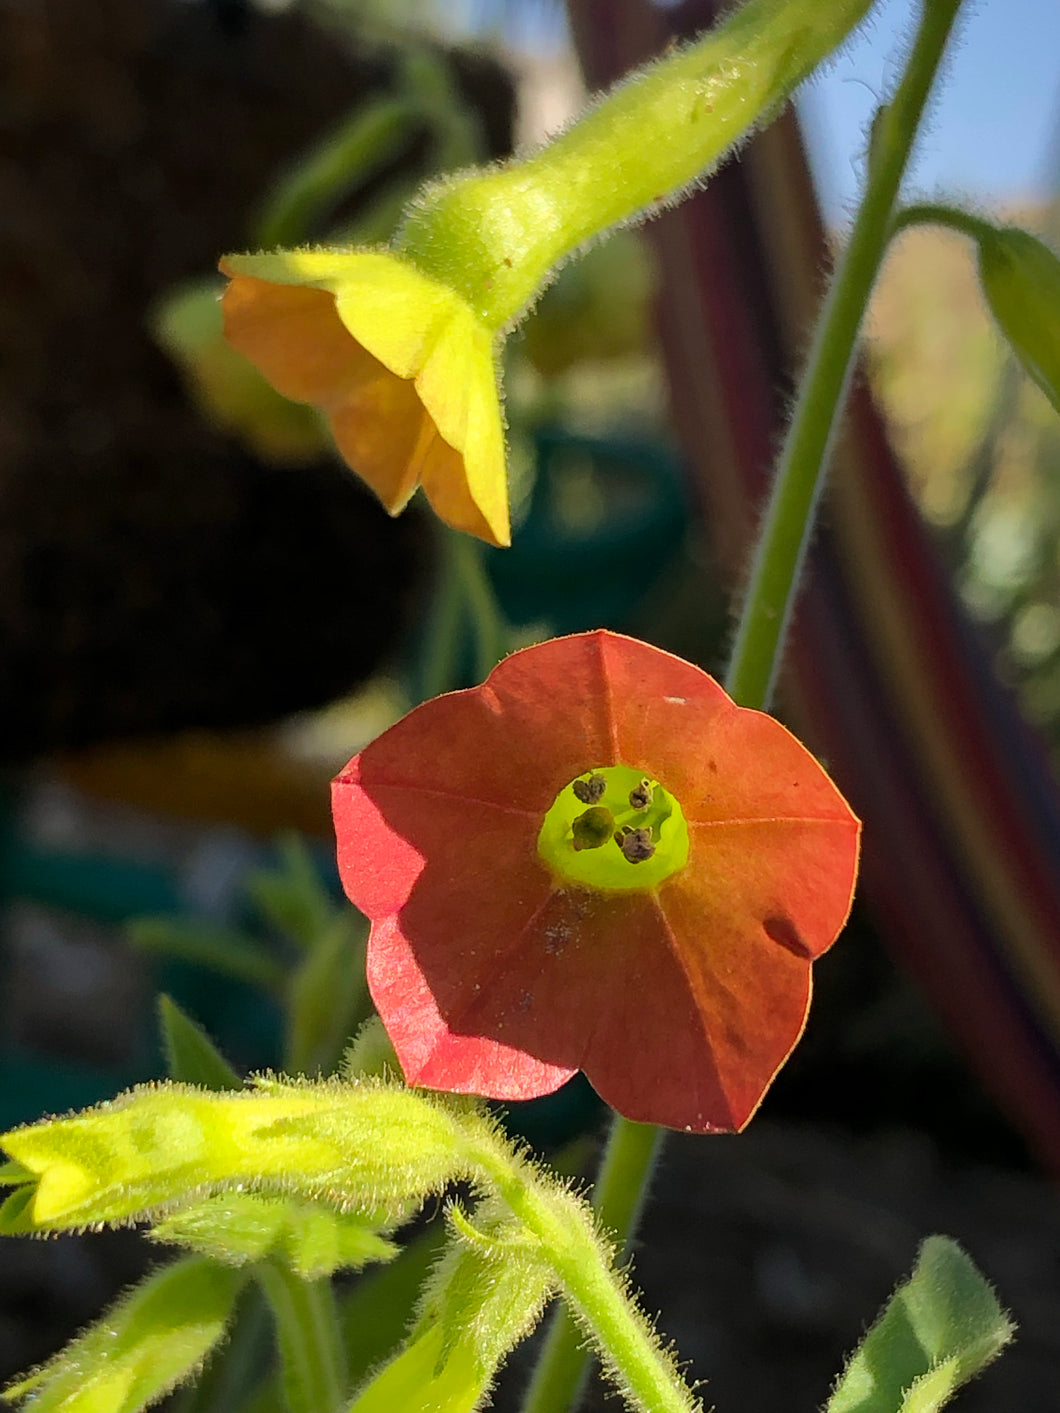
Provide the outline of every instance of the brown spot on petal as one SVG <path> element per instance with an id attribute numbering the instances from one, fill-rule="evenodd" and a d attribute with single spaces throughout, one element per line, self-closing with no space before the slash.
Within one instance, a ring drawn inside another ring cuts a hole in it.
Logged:
<path id="1" fill-rule="evenodd" d="M 765 933 L 770 939 L 796 956 L 813 960 L 814 952 L 803 940 L 791 919 L 783 915 L 775 915 L 766 918 L 763 925 Z"/>

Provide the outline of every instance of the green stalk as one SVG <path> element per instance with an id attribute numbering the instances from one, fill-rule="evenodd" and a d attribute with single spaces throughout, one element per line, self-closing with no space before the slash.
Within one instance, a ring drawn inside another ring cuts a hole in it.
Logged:
<path id="1" fill-rule="evenodd" d="M 487 325 L 498 330 L 515 322 L 569 254 L 616 224 L 656 208 L 703 177 L 744 136 L 773 111 L 864 17 L 872 0 L 748 0 L 737 12 L 690 44 L 652 63 L 613 88 L 566 131 L 526 159 L 439 183 L 412 205 L 395 247 L 424 272 L 461 293 Z"/>
<path id="2" fill-rule="evenodd" d="M 454 669 L 460 644 L 464 609 L 463 590 L 455 545 L 458 536 L 442 527 L 438 548 L 439 563 L 437 571 L 434 602 L 431 609 L 421 671 L 420 692 L 423 701 L 453 689 Z"/>
<path id="3" fill-rule="evenodd" d="M 458 576 L 473 626 L 475 643 L 475 682 L 482 682 L 509 650 L 509 637 L 506 625 L 483 561 L 481 545 L 465 534 L 453 533 L 449 537 Z"/>
<path id="4" fill-rule="evenodd" d="M 892 229 L 892 216 L 899 187 L 941 57 L 955 21 L 961 0 L 925 0 L 921 21 L 910 58 L 897 93 L 877 122 L 866 190 L 848 244 L 832 282 L 818 324 L 751 568 L 750 582 L 725 686 L 739 704 L 761 709 L 768 706 L 832 443 L 853 364 L 857 337 Z"/>
<path id="5" fill-rule="evenodd" d="M 285 1263 L 278 1260 L 261 1263 L 254 1271 L 274 1314 L 283 1375 L 282 1381 L 289 1413 L 338 1413 L 345 1403 L 346 1391 L 345 1362 L 335 1301 L 330 1281 L 326 1279 L 310 1282 L 303 1280 Z"/>
<path id="6" fill-rule="evenodd" d="M 594 1207 L 605 1230 L 623 1240 L 620 1263 L 628 1258 L 629 1241 L 638 1224 L 647 1196 L 648 1185 L 663 1142 L 663 1131 L 655 1126 L 634 1123 L 616 1116 L 594 1191 Z M 580 1329 L 565 1303 L 555 1311 L 523 1402 L 523 1413 L 560 1413 L 564 1409 L 579 1406 L 591 1366 Z"/>
<path id="7" fill-rule="evenodd" d="M 630 1299 L 605 1262 L 604 1256 L 582 1213 L 572 1213 L 567 1205 L 575 1200 L 568 1193 L 550 1191 L 529 1177 L 526 1170 L 483 1147 L 475 1156 L 506 1204 L 541 1244 L 542 1251 L 557 1278 L 566 1301 L 610 1367 L 613 1377 L 631 1406 L 641 1413 L 697 1413 L 701 1406 L 681 1378 L 671 1358 L 665 1354 L 647 1319 Z M 653 1144 L 655 1129 L 637 1124 L 641 1138 Z M 550 1413 L 559 1413 L 564 1404 L 538 1405 Z M 639 1207 L 641 1194 L 626 1190 L 635 1208 Z"/>
<path id="8" fill-rule="evenodd" d="M 253 243 L 263 249 L 293 244 L 305 239 L 307 232 L 350 188 L 366 180 L 396 158 L 398 153 L 425 118 L 408 98 L 384 98 L 354 112 L 271 190 L 253 228 Z"/>
<path id="9" fill-rule="evenodd" d="M 893 237 L 911 226 L 921 224 L 934 224 L 947 227 L 978 242 L 984 234 L 989 235 L 995 231 L 995 226 L 962 209 L 938 203 L 915 203 L 902 208 L 894 217 L 890 234 Z"/>
<path id="10" fill-rule="evenodd" d="M 878 122 L 866 189 L 848 244 L 834 276 L 821 313 L 751 567 L 750 581 L 726 681 L 727 690 L 740 705 L 762 709 L 768 704 L 828 462 L 829 451 L 854 360 L 857 337 L 888 240 L 899 187 L 937 70 L 962 0 L 925 0 L 916 40 L 898 90 Z M 660 1134 L 615 1115 L 593 1203 L 605 1229 L 628 1245 L 661 1144 Z M 575 1326 L 568 1316 L 552 1323 L 522 1413 L 559 1413 L 574 1406 L 588 1364 Z"/>

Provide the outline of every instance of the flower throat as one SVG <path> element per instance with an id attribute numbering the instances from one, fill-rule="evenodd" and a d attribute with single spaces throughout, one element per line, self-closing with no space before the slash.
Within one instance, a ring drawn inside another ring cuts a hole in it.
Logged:
<path id="1" fill-rule="evenodd" d="M 538 839 L 538 854 L 559 879 L 606 892 L 649 891 L 686 865 L 689 849 L 688 829 L 678 800 L 658 782 L 632 766 L 616 765 L 588 770 L 565 786 L 545 815 Z"/>

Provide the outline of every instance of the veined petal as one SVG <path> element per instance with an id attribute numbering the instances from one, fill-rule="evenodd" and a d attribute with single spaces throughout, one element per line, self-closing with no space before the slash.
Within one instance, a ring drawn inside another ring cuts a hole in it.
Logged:
<path id="1" fill-rule="evenodd" d="M 354 759 L 333 785 L 340 871 L 350 897 L 373 921 L 368 961 L 371 990 L 410 1082 L 507 1100 L 548 1093 L 579 1067 L 605 1099 L 628 1118 L 702 1132 L 743 1128 L 802 1032 L 810 999 L 812 960 L 832 944 L 847 916 L 857 867 L 860 825 L 820 767 L 777 721 L 739 707 L 701 670 L 637 641 L 600 631 L 539 644 L 508 657 L 481 687 L 424 703 Z M 613 771 L 663 786 L 687 819 L 688 850 L 667 874 L 566 871 L 562 848 L 617 849 L 631 870 L 642 867 L 621 845 L 626 822 L 651 819 L 631 788 L 628 813 Z M 581 846 L 560 827 L 543 859 L 536 844 L 545 816 L 592 799 L 571 785 L 598 770 L 619 834 Z"/>

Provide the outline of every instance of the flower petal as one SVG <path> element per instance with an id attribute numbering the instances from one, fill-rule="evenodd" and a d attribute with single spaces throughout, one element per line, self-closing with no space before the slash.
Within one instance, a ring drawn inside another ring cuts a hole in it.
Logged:
<path id="1" fill-rule="evenodd" d="M 626 763 L 658 762 L 658 778 L 678 797 L 688 823 L 783 817 L 855 821 L 854 815 L 812 754 L 774 717 L 733 703 L 721 686 L 700 669 L 648 645 L 613 634 L 601 634 L 599 647 L 611 698 L 619 754 Z"/>
<path id="2" fill-rule="evenodd" d="M 254 363 L 278 391 L 292 399 L 328 407 L 337 403 L 367 372 L 370 376 L 372 361 L 351 336 L 338 317 L 333 296 L 325 290 L 288 284 L 273 284 L 249 275 L 233 275 L 222 297 L 225 337 L 235 348 Z M 223 261 L 221 269 L 230 274 L 230 262 Z"/>
<path id="3" fill-rule="evenodd" d="M 424 490 L 436 512 L 446 522 L 502 546 L 511 542 L 503 425 L 492 341 L 487 332 L 468 312 L 454 315 L 416 381 L 419 394 L 446 444 L 461 451 L 463 476 L 454 475 L 442 462 L 423 468 L 422 479 Z"/>
<path id="4" fill-rule="evenodd" d="M 415 380 L 417 392 L 442 441 L 421 470 L 424 490 L 439 516 L 449 524 L 497 544 L 509 544 L 510 534 L 503 428 L 492 335 L 460 296 L 391 255 L 364 253 L 336 292 L 339 314 L 349 331 L 393 372 Z"/>
<path id="5" fill-rule="evenodd" d="M 523 1098 L 551 1091 L 579 1067 L 609 1103 L 632 1119 L 703 1132 L 742 1128 L 801 1034 L 810 1000 L 810 961 L 831 944 L 847 916 L 856 870 L 860 826 L 816 762 L 777 721 L 739 708 L 700 670 L 636 641 L 599 631 L 540 644 L 509 657 L 479 688 L 426 702 L 357 756 L 333 785 L 340 870 L 350 898 L 374 920 L 369 949 L 370 988 L 411 1082 L 498 1098 Z M 557 793 L 577 775 L 622 761 L 664 782 L 691 816 L 689 862 L 656 889 L 611 893 L 559 882 L 537 856 L 537 832 Z"/>
<path id="6" fill-rule="evenodd" d="M 499 546 L 510 542 L 504 435 L 492 334 L 461 296 L 395 255 L 380 251 L 294 251 L 226 257 L 220 267 L 232 280 L 224 299 L 227 337 L 284 395 L 325 408 L 341 454 L 394 514 L 404 507 L 419 481 L 440 519 Z"/>
<path id="7" fill-rule="evenodd" d="M 555 640 L 518 651 L 499 664 L 483 686 L 438 697 L 419 706 L 362 751 L 337 777 L 334 787 L 337 827 L 344 833 L 353 826 L 357 808 L 346 805 L 345 790 L 354 786 L 374 800 L 383 786 L 398 786 L 423 793 L 417 807 L 425 818 L 435 806 L 435 796 L 452 796 L 465 804 L 465 823 L 471 824 L 478 801 L 533 817 L 535 834 L 559 791 L 577 775 L 595 766 L 618 762 L 598 641 L 612 634 L 584 634 Z M 405 826 L 415 838 L 420 828 L 411 810 Z"/>

